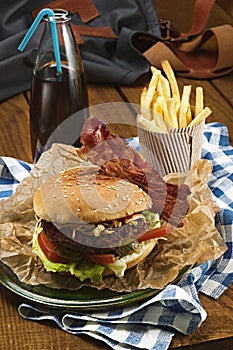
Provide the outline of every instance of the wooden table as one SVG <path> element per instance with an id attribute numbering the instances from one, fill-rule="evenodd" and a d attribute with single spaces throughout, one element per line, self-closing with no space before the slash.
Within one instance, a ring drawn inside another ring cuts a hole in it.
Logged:
<path id="1" fill-rule="evenodd" d="M 62 331 L 50 322 L 36 323 L 22 319 L 17 312 L 18 305 L 22 302 L 22 298 L 1 287 L 0 292 L 0 334 L 0 350 L 14 350 L 18 349 L 31 350 L 45 350 L 49 349 L 60 350 L 69 350 L 73 349 L 86 350 L 108 349 L 108 347 L 102 343 L 89 338 L 72 335 Z M 200 295 L 200 300 L 208 315 L 207 319 L 196 332 L 188 336 L 176 334 L 169 349 L 183 350 L 200 350 L 204 349 L 219 350 L 227 350 L 233 348 L 233 285 L 216 301 L 204 295 Z M 29 94 L 26 92 L 9 99 L 0 104 L 0 127 L 1 131 L 0 144 L 0 155 L 18 158 L 30 162 L 32 161 L 29 133 Z M 233 73 L 224 77 L 208 81 L 189 80 L 184 78 L 179 78 L 179 85 L 190 84 L 203 86 L 205 90 L 205 102 L 213 111 L 213 115 L 209 117 L 208 122 L 217 121 L 227 125 L 230 135 L 230 140 L 233 145 L 233 100 L 232 85 Z M 89 95 L 90 105 L 108 102 L 119 102 L 126 101 L 138 104 L 142 85 L 137 87 L 117 87 L 101 85 L 89 85 Z M 182 31 L 186 30 L 190 21 L 192 0 L 169 0 L 166 5 L 164 0 L 154 0 L 159 18 L 170 18 L 174 24 Z M 209 19 L 209 25 L 216 25 L 227 22 L 233 24 L 233 20 L 227 11 L 215 4 Z M 224 0 L 223 5 L 227 6 Z"/>

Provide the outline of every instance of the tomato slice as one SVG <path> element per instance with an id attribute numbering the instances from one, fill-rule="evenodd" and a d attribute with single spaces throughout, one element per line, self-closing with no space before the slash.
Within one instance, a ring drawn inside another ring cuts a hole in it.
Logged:
<path id="1" fill-rule="evenodd" d="M 66 260 L 58 255 L 56 252 L 56 247 L 47 237 L 43 231 L 41 231 L 38 236 L 38 242 L 41 249 L 46 256 L 51 262 L 58 263 L 66 263 Z"/>
<path id="2" fill-rule="evenodd" d="M 90 260 L 95 263 L 100 265 L 103 264 L 103 265 L 105 264 L 114 263 L 115 259 L 115 256 L 112 254 L 92 254 L 94 255 L 90 256 Z"/>
<path id="3" fill-rule="evenodd" d="M 162 227 L 152 229 L 144 233 L 142 236 L 137 239 L 139 243 L 155 238 L 162 237 L 169 233 L 170 233 L 174 230 L 174 226 L 173 226 L 169 224 L 165 224 L 161 226 Z"/>
<path id="4" fill-rule="evenodd" d="M 51 262 L 58 263 L 66 263 L 68 262 L 64 258 L 59 256 L 56 252 L 56 247 L 48 238 L 43 231 L 41 231 L 38 236 L 38 242 L 41 249 L 46 256 Z M 113 263 L 115 260 L 115 256 L 112 254 L 94 254 L 89 257 L 90 258 L 88 259 L 97 264 L 104 264 Z"/>

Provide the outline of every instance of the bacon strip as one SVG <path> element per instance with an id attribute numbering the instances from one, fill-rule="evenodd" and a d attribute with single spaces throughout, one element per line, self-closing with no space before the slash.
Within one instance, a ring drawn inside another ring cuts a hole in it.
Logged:
<path id="1" fill-rule="evenodd" d="M 152 210 L 160 214 L 161 218 L 174 225 L 181 225 L 183 217 L 187 213 L 189 206 L 187 198 L 190 193 L 189 187 L 185 185 L 176 186 L 165 182 L 161 175 L 153 169 L 151 165 L 143 159 L 140 153 L 129 147 L 126 141 L 117 135 L 111 134 L 104 123 L 95 117 L 88 118 L 83 127 L 80 139 L 82 147 L 77 151 L 80 157 L 93 163 L 101 167 L 101 172 L 107 175 L 125 179 L 139 186 L 151 196 L 153 204 Z"/>

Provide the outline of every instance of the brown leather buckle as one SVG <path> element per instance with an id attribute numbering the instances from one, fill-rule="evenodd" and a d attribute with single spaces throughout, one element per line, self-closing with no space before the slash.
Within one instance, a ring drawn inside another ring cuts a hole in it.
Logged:
<path id="1" fill-rule="evenodd" d="M 174 43 L 180 44 L 191 40 L 196 36 L 194 35 L 186 35 L 185 33 L 181 33 L 173 27 L 172 26 L 170 20 L 166 19 L 159 19 L 161 34 L 163 41 L 167 43 Z"/>
<path id="2" fill-rule="evenodd" d="M 171 22 L 170 20 L 166 19 L 159 19 L 159 22 L 162 39 L 166 40 L 170 40 L 178 38 L 180 35 L 179 31 L 172 27 Z"/>

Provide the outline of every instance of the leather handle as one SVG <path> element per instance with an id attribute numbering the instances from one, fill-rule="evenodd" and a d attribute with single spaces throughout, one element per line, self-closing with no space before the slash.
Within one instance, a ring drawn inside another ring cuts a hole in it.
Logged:
<path id="1" fill-rule="evenodd" d="M 199 35 L 205 30 L 206 26 L 209 16 L 211 10 L 216 0 L 196 0 L 194 5 L 193 12 L 192 24 L 190 30 L 184 33 L 180 33 L 178 30 L 173 28 L 169 20 L 160 20 L 161 33 L 166 33 L 162 37 L 165 41 L 172 42 L 176 42 L 177 44 L 188 41 L 194 37 Z"/>
<path id="2" fill-rule="evenodd" d="M 216 0 L 196 0 L 194 7 L 193 21 L 192 24 L 190 31 L 184 34 L 184 33 L 181 35 L 190 36 L 194 36 L 200 34 L 205 28 L 211 10 Z"/>

